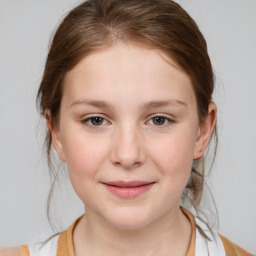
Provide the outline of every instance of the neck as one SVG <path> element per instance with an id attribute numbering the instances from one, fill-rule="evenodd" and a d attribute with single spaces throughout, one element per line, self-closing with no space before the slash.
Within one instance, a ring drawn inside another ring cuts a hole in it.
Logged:
<path id="1" fill-rule="evenodd" d="M 157 256 L 168 255 L 185 256 L 188 250 L 191 234 L 191 225 L 188 219 L 179 208 L 177 208 L 161 218 L 145 227 L 138 229 L 119 229 L 113 226 L 92 212 L 88 211 L 86 213 L 77 224 L 74 230 L 73 237 L 75 253 L 76 256 L 89 255 L 94 255 L 117 256 L 115 255 L 132 256 L 137 255 L 144 256 L 159 255 Z"/>

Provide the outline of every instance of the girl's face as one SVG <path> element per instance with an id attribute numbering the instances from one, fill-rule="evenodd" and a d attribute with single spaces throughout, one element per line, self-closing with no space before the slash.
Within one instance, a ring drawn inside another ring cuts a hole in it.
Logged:
<path id="1" fill-rule="evenodd" d="M 60 159 L 67 163 L 70 178 L 76 192 L 85 205 L 88 217 L 103 220 L 116 227 L 123 228 L 140 228 L 171 214 L 178 213 L 180 202 L 180 198 L 189 178 L 193 159 L 201 156 L 205 148 L 211 133 L 211 125 L 199 125 L 196 100 L 189 76 L 175 67 L 174 62 L 164 60 L 164 55 L 155 50 L 143 48 L 133 44 L 118 43 L 113 46 L 93 53 L 86 57 L 72 70 L 66 76 L 63 87 L 63 97 L 61 105 L 59 126 L 52 129 L 54 147 L 57 151 Z"/>

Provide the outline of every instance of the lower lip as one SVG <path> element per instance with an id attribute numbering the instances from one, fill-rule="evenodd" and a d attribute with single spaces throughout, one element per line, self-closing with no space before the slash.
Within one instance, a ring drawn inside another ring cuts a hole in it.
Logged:
<path id="1" fill-rule="evenodd" d="M 144 193 L 150 189 L 154 184 L 154 183 L 144 185 L 135 187 L 125 187 L 127 188 L 121 187 L 113 186 L 106 184 L 104 184 L 109 191 L 118 196 L 124 198 L 133 198 L 138 196 Z"/>

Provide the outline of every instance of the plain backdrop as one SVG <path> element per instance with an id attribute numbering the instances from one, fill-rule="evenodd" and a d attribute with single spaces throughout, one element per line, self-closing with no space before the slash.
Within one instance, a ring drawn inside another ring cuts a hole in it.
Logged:
<path id="1" fill-rule="evenodd" d="M 0 247 L 17 245 L 44 240 L 52 233 L 46 217 L 46 203 L 49 187 L 48 171 L 45 158 L 42 153 L 43 143 L 42 139 L 44 127 L 36 108 L 35 99 L 42 74 L 50 37 L 63 16 L 80 1 L 74 0 L 0 0 Z M 220 223 L 218 230 L 231 240 L 250 251 L 256 253 L 256 117 L 256 0 L 180 0 L 179 3 L 188 11 L 198 24 L 208 43 L 209 50 L 216 76 L 216 90 L 214 99 L 218 106 L 219 146 L 217 158 L 211 175 L 208 180 L 218 208 Z M 61 231 L 68 226 L 83 212 L 83 205 L 74 193 L 67 179 L 59 187 L 53 201 L 54 207 L 52 212 Z"/>

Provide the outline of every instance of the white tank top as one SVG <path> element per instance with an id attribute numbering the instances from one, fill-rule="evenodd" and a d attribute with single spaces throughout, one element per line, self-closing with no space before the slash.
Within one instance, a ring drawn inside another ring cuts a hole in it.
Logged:
<path id="1" fill-rule="evenodd" d="M 210 239 L 211 241 L 208 240 L 203 237 L 198 230 L 198 228 L 196 228 L 195 251 L 195 256 L 226 256 L 226 255 L 223 243 L 221 239 L 217 233 L 213 231 L 212 235 L 208 228 L 203 222 L 202 222 L 196 218 L 195 219 L 196 224 L 198 224 L 204 232 Z"/>
<path id="2" fill-rule="evenodd" d="M 43 243 L 30 244 L 28 245 L 29 249 L 29 256 L 56 256 L 57 254 L 57 248 L 58 244 L 59 234 L 52 238 L 43 245 Z"/>

